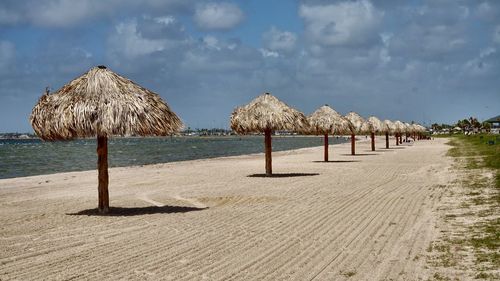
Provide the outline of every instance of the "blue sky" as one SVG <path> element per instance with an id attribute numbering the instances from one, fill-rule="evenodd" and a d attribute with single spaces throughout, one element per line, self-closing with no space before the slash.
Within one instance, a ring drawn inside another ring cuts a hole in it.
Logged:
<path id="1" fill-rule="evenodd" d="M 374 115 L 382 119 L 398 119 L 409 122 L 452 122 L 468 116 L 476 116 L 481 120 L 500 114 L 500 1 L 423 0 L 419 1 L 373 0 L 340 1 L 302 0 L 203 1 L 199 0 L 79 0 L 2 0 L 0 4 L 0 132 L 30 132 L 29 113 L 47 85 L 55 90 L 94 66 L 103 64 L 117 72 L 160 94 L 189 127 L 228 127 L 229 115 L 236 106 L 245 104 L 261 93 L 269 92 L 307 114 L 326 103 L 344 115 L 352 110 L 366 117 Z"/>

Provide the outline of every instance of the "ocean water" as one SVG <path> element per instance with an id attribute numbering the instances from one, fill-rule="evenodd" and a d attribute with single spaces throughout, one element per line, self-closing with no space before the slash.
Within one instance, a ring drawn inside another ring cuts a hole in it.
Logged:
<path id="1" fill-rule="evenodd" d="M 108 143 L 108 159 L 110 167 L 141 165 L 228 156 L 240 155 L 263 152 L 264 146 L 263 136 L 230 136 L 228 137 L 179 137 L 145 138 L 111 138 Z M 73 171 L 91 170 L 96 168 L 97 157 L 96 152 L 96 141 L 92 139 L 57 142 L 46 142 L 35 139 L 25 140 L 21 139 L 11 140 L 0 139 L 0 178 L 8 178 Z M 304 137 L 300 136 L 286 137 L 273 136 L 273 151 L 279 151 L 324 145 L 322 137 Z M 344 138 L 330 138 L 330 144 L 345 142 Z"/>

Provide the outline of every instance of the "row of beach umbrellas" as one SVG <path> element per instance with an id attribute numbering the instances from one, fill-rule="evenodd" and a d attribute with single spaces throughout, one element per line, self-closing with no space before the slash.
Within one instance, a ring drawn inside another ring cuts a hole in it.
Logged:
<path id="1" fill-rule="evenodd" d="M 159 95 L 110 70 L 105 66 L 97 66 L 71 81 L 55 92 L 42 95 L 32 111 L 30 122 L 36 134 L 43 140 L 49 141 L 66 140 L 81 138 L 97 137 L 98 203 L 98 211 L 102 214 L 109 213 L 108 172 L 108 154 L 107 149 L 108 137 L 132 135 L 139 136 L 164 136 L 178 133 L 183 127 L 181 120 Z M 398 145 L 402 134 L 421 134 L 425 129 L 419 125 L 386 120 L 382 122 L 374 116 L 366 120 L 352 111 L 344 117 L 327 105 L 321 107 L 308 117 L 267 93 L 258 97 L 247 105 L 235 109 L 231 116 L 231 128 L 239 134 L 265 133 L 266 175 L 272 175 L 271 148 L 271 136 L 274 131 L 284 130 L 308 134 L 325 135 L 325 161 L 328 161 L 328 135 L 339 135 L 350 134 L 352 139 L 352 153 L 355 154 L 355 135 L 369 133 L 372 137 L 372 149 L 374 149 L 374 134 L 385 134 L 387 148 L 389 134 L 396 136 Z"/>
<path id="2" fill-rule="evenodd" d="M 328 139 L 329 135 L 351 135 L 351 154 L 355 156 L 355 145 L 356 135 L 370 134 L 371 138 L 371 150 L 375 152 L 375 135 L 380 135 L 384 134 L 386 138 L 386 148 L 389 148 L 389 135 L 394 135 L 396 140 L 396 145 L 402 144 L 402 134 L 409 135 L 416 139 L 425 132 L 425 127 L 418 124 L 414 124 L 404 123 L 398 120 L 396 121 L 386 120 L 382 121 L 376 117 L 372 116 L 366 119 L 354 112 L 350 112 L 343 116 L 327 105 L 322 106 L 310 115 L 306 116 L 301 112 L 287 105 L 270 94 L 266 93 L 252 100 L 248 105 L 235 108 L 231 116 L 231 128 L 239 134 L 258 133 L 264 133 L 265 137 L 265 158 L 266 176 L 272 176 L 272 159 L 271 154 L 272 150 L 271 139 L 272 132 L 280 130 L 292 131 L 305 134 L 324 135 L 324 161 L 328 163 L 329 159 L 328 151 L 329 151 Z"/>

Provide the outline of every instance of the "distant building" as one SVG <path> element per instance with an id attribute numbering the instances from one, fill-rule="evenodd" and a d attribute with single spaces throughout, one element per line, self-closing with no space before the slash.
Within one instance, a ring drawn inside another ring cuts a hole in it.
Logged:
<path id="1" fill-rule="evenodd" d="M 500 132 L 500 115 L 497 116 L 492 118 L 484 121 L 487 122 L 491 124 L 491 132 L 494 133 L 499 134 Z"/>

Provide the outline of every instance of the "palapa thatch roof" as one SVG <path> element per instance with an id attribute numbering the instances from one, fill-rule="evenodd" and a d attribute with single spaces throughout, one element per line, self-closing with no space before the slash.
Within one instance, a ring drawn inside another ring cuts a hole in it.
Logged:
<path id="1" fill-rule="evenodd" d="M 410 124 L 410 131 L 411 133 L 415 133 L 419 131 L 419 128 L 417 124 Z"/>
<path id="2" fill-rule="evenodd" d="M 353 133 L 365 133 L 362 131 L 363 127 L 362 129 L 363 124 L 365 121 L 360 115 L 355 112 L 352 112 L 352 111 L 347 114 L 346 114 L 345 118 L 351 123 Z"/>
<path id="3" fill-rule="evenodd" d="M 398 120 L 394 122 L 394 131 L 397 133 L 401 133 L 405 132 L 406 128 L 403 122 L 400 121 Z"/>
<path id="4" fill-rule="evenodd" d="M 262 132 L 266 130 L 276 130 L 299 131 L 306 131 L 308 127 L 306 116 L 302 113 L 290 107 L 273 96 L 268 93 L 262 94 L 264 95 L 259 96 L 246 105 L 241 107 L 237 107 L 233 112 L 231 116 L 231 127 L 236 133 L 243 134 L 255 132 Z"/>
<path id="5" fill-rule="evenodd" d="M 385 120 L 384 119 L 383 124 L 384 125 L 382 131 L 385 132 L 392 134 L 396 130 L 395 126 L 393 122 L 389 120 Z"/>
<path id="6" fill-rule="evenodd" d="M 333 109 L 327 105 L 324 105 L 319 108 L 309 116 L 307 119 L 309 123 L 309 132 L 313 134 L 322 134 L 320 135 L 329 134 L 339 135 L 346 134 L 351 134 L 351 127 L 350 122 L 338 113 Z"/>
<path id="7" fill-rule="evenodd" d="M 406 122 L 404 124 L 405 128 L 405 132 L 408 133 L 409 133 L 413 132 L 411 124 L 410 124 Z"/>
<path id="8" fill-rule="evenodd" d="M 417 124 L 418 132 L 419 132 L 423 133 L 427 131 L 427 129 L 423 126 L 419 124 Z"/>
<path id="9" fill-rule="evenodd" d="M 138 85 L 132 81 L 117 74 L 103 66 L 93 68 L 52 94 L 43 95 L 33 109 L 30 121 L 37 135 L 44 140 L 67 140 L 86 137 L 119 135 L 160 136 L 168 135 L 179 131 L 182 127 L 182 122 L 163 100 L 159 95 Z"/>
<path id="10" fill-rule="evenodd" d="M 377 117 L 373 116 L 371 116 L 364 122 L 362 126 L 361 131 L 366 132 L 372 133 L 376 133 L 385 132 L 384 129 L 384 125 Z"/>

